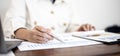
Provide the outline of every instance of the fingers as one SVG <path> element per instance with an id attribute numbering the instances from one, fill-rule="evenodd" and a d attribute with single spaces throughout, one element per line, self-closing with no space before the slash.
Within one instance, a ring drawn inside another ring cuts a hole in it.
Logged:
<path id="1" fill-rule="evenodd" d="M 46 38 L 41 37 L 37 36 L 36 37 L 35 41 L 38 43 L 47 43 L 48 41 L 48 39 Z"/>
<path id="2" fill-rule="evenodd" d="M 85 24 L 84 26 L 83 24 L 83 30 L 85 31 L 89 31 L 94 30 L 94 26 L 93 26 L 89 24 Z"/>
<path id="3" fill-rule="evenodd" d="M 34 35 L 44 38 L 49 39 L 47 40 L 52 40 L 54 38 L 52 37 L 46 33 L 36 30 L 34 30 Z"/>
<path id="4" fill-rule="evenodd" d="M 28 41 L 35 43 L 42 43 L 40 44 L 44 43 L 47 43 L 48 41 L 48 39 L 44 39 L 43 37 L 35 36 L 34 35 L 31 39 L 30 37 Z"/>
<path id="5" fill-rule="evenodd" d="M 33 36 L 30 36 L 29 41 L 31 42 L 40 43 L 44 43 L 48 42 L 48 41 L 53 39 L 54 38 L 47 33 L 50 33 L 50 30 L 41 26 L 36 26 L 31 30 L 32 34 L 31 35 Z"/>
<path id="6" fill-rule="evenodd" d="M 77 30 L 80 31 L 88 31 L 95 30 L 95 27 L 89 24 L 84 24 Z"/>
<path id="7" fill-rule="evenodd" d="M 30 31 L 33 33 L 31 35 L 27 40 L 31 42 L 38 43 L 42 43 L 40 44 L 45 43 L 47 43 L 50 39 L 51 41 L 50 37 L 45 37 L 41 36 L 44 35 L 44 33 L 41 33 L 43 35 L 38 34 L 40 32 L 34 31 Z M 52 37 L 51 36 L 51 38 L 52 38 Z"/>
<path id="8" fill-rule="evenodd" d="M 34 28 L 39 31 L 47 33 L 50 33 L 50 29 L 45 28 L 41 26 L 35 26 Z"/>
<path id="9" fill-rule="evenodd" d="M 96 29 L 93 25 L 92 28 L 93 30 L 97 30 Z"/>
<path id="10" fill-rule="evenodd" d="M 93 30 L 93 26 L 89 24 L 86 24 L 85 27 L 86 27 L 86 31 L 90 31 Z"/>

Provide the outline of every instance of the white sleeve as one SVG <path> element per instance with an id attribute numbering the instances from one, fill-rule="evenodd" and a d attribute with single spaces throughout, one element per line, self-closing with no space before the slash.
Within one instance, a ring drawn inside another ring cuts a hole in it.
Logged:
<path id="1" fill-rule="evenodd" d="M 4 31 L 6 37 L 10 37 L 15 33 L 13 32 L 19 28 L 24 27 L 25 27 L 25 24 L 26 20 L 25 22 L 26 16 L 26 8 L 25 1 L 23 0 L 11 0 L 11 3 L 7 12 L 6 13 L 3 23 Z"/>
<path id="2" fill-rule="evenodd" d="M 75 18 L 76 15 L 73 8 L 71 4 L 69 4 L 68 9 L 69 7 L 70 17 L 69 15 L 70 21 L 67 32 L 73 32 L 77 30 L 80 26 L 81 25 L 77 22 L 75 22 L 76 16 Z"/>

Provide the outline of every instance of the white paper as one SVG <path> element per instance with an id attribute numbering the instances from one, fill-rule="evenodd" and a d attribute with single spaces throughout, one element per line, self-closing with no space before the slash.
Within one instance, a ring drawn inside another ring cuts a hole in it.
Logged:
<path id="1" fill-rule="evenodd" d="M 97 33 L 95 34 L 102 34 L 106 32 L 102 31 L 91 31 L 89 32 L 80 32 L 68 33 L 60 34 L 56 34 L 54 35 L 65 43 L 63 43 L 55 39 L 48 42 L 49 43 L 44 44 L 40 44 L 28 42 L 22 42 L 21 45 L 18 46 L 19 50 L 21 51 L 36 50 L 46 49 L 59 48 L 71 47 L 80 46 L 90 45 L 97 44 L 102 44 L 99 42 L 88 40 L 83 39 L 75 37 L 72 36 L 72 35 L 85 36 L 93 34 Z M 99 35 L 101 36 L 95 36 L 97 37 L 93 36 L 88 38 L 97 39 L 104 40 L 104 39 L 110 40 L 114 37 L 111 37 L 109 35 Z M 107 38 L 105 38 L 109 36 L 110 38 L 110 39 L 109 38 L 107 39 Z M 117 35 L 112 35 L 115 36 Z"/>
<path id="2" fill-rule="evenodd" d="M 15 56 L 13 52 L 14 51 L 11 51 L 5 54 L 0 54 L 0 56 Z"/>
<path id="3" fill-rule="evenodd" d="M 92 39 L 97 40 L 108 42 L 115 41 L 118 39 L 120 39 L 120 34 L 113 33 L 101 31 L 92 31 L 88 32 L 84 32 L 84 34 L 82 33 L 77 32 L 71 35 L 81 36 L 80 37 Z"/>

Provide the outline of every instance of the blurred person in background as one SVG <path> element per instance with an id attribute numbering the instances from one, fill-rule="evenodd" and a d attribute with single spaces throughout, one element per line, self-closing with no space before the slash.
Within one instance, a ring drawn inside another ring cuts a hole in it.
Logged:
<path id="1" fill-rule="evenodd" d="M 75 24 L 72 23 L 73 15 L 72 10 L 69 4 L 66 0 L 11 0 L 11 4 L 6 14 L 4 21 L 4 28 L 5 34 L 7 37 L 11 37 L 20 39 L 25 40 L 36 43 L 44 43 L 48 42 L 48 41 L 53 39 L 54 38 L 49 35 L 50 34 L 57 33 L 61 33 L 77 31 L 88 31 L 95 30 L 95 27 L 89 24 L 85 24 L 77 26 L 75 28 Z"/>

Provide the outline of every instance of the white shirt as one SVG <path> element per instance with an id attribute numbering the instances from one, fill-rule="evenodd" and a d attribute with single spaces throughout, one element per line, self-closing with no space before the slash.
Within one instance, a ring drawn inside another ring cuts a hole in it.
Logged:
<path id="1" fill-rule="evenodd" d="M 52 0 L 11 0 L 11 5 L 8 10 L 6 14 L 6 16 L 4 20 L 4 27 L 5 35 L 7 36 L 11 36 L 14 32 L 16 30 L 22 27 L 25 28 L 31 29 L 36 25 L 42 26 L 48 28 L 52 30 L 52 32 L 57 33 L 62 33 L 68 31 L 69 28 L 71 23 L 72 15 L 73 15 L 70 7 L 67 3 L 66 1 L 62 0 L 56 0 L 56 1 L 53 5 L 51 1 Z"/>

